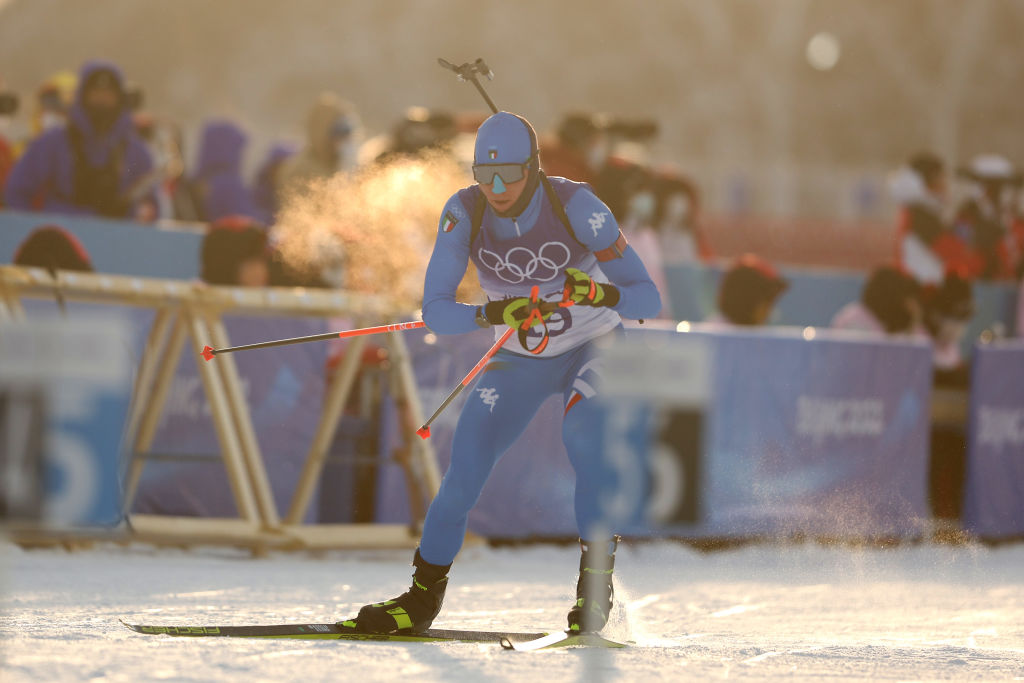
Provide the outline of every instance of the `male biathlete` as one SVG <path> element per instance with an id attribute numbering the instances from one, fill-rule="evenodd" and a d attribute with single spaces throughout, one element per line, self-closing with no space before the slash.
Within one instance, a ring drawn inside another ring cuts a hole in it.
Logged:
<path id="1" fill-rule="evenodd" d="M 569 630 L 598 631 L 606 624 L 613 600 L 612 574 L 617 538 L 601 525 L 597 497 L 599 465 L 593 443 L 601 424 L 593 403 L 597 374 L 592 341 L 621 327 L 621 317 L 636 319 L 655 316 L 660 310 L 660 296 L 639 257 L 627 243 L 608 207 L 584 184 L 557 177 L 548 178 L 540 171 L 537 138 L 532 126 L 521 116 L 501 111 L 488 118 L 477 131 L 473 170 L 477 184 L 456 192 L 445 205 L 425 280 L 422 318 L 438 334 L 459 334 L 494 325 L 496 340 L 510 325 L 518 328 L 518 341 L 510 339 L 485 369 L 465 403 L 454 434 L 450 465 L 426 516 L 421 541 L 412 563 L 415 569 L 410 590 L 391 600 L 362 607 L 352 626 L 370 633 L 416 633 L 427 629 L 441 609 L 450 567 L 464 540 L 468 516 L 497 460 L 523 432 L 541 404 L 552 394 L 560 393 L 564 398 L 563 441 L 576 474 L 575 511 L 582 552 L 576 602 L 568 614 Z M 455 302 L 455 292 L 471 259 L 490 302 L 482 306 Z M 546 301 L 560 304 L 530 302 L 534 290 Z M 528 331 L 521 328 L 528 316 L 533 319 Z"/>

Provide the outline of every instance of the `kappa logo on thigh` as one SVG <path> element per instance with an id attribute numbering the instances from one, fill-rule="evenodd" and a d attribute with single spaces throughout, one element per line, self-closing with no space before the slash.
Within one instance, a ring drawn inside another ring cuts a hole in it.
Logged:
<path id="1" fill-rule="evenodd" d="M 489 406 L 491 412 L 492 412 L 500 396 L 493 387 L 482 387 L 476 389 L 476 392 L 480 394 L 481 399 L 484 405 Z"/>

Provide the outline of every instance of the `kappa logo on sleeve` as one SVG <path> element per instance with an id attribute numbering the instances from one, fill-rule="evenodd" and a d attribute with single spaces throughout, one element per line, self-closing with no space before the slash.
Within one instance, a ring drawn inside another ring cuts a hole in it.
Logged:
<path id="1" fill-rule="evenodd" d="M 591 228 L 595 237 L 597 236 L 599 231 L 603 226 L 608 216 L 608 212 L 594 212 L 588 220 L 590 228 Z"/>

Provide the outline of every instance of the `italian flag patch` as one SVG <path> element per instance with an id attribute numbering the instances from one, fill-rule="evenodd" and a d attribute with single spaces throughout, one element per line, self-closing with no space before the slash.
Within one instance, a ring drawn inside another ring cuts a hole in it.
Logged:
<path id="1" fill-rule="evenodd" d="M 442 222 L 442 228 L 443 232 L 447 233 L 451 231 L 457 223 L 458 221 L 450 211 L 445 213 Z"/>

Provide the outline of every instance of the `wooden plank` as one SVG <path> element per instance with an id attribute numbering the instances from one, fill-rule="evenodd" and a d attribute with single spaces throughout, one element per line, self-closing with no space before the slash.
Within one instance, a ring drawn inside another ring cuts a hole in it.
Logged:
<path id="1" fill-rule="evenodd" d="M 334 373 L 323 402 L 323 407 L 316 431 L 305 461 L 285 520 L 286 524 L 299 524 L 304 517 L 323 468 L 328 449 L 334 437 L 340 416 L 349 396 L 360 364 L 367 337 L 354 337 L 346 347 L 344 357 Z"/>
<path id="2" fill-rule="evenodd" d="M 358 314 L 386 318 L 399 313 L 385 297 L 335 290 L 295 288 L 259 288 L 211 286 L 202 283 L 118 275 L 64 271 L 58 271 L 55 280 L 46 269 L 11 266 L 0 266 L 0 285 L 17 290 L 21 296 L 53 298 L 57 290 L 68 300 L 150 307 L 191 301 L 213 309 L 226 310 L 239 314 L 315 317 Z"/>
<path id="3" fill-rule="evenodd" d="M 134 444 L 134 438 L 142 416 L 150 403 L 161 357 L 167 344 L 170 325 L 174 318 L 172 311 L 166 307 L 162 307 L 157 310 L 143 349 L 134 384 L 126 434 L 129 442 Z"/>
<path id="4" fill-rule="evenodd" d="M 277 527 L 280 523 L 280 517 L 276 506 L 246 399 L 242 390 L 239 373 L 233 355 L 225 354 L 210 361 L 220 374 L 225 389 L 229 407 L 241 444 L 243 456 L 251 487 L 261 516 L 265 525 L 270 528 Z M 219 315 L 207 312 L 204 317 L 213 342 L 219 349 L 231 346 L 227 332 Z"/>
<path id="5" fill-rule="evenodd" d="M 253 522 L 258 522 L 262 520 L 251 486 L 240 442 L 219 372 L 195 350 L 188 350 L 195 358 L 204 385 L 219 443 L 238 512 L 243 519 Z M 193 342 L 197 349 L 210 341 L 210 335 L 200 316 L 187 309 L 183 309 L 182 315 L 185 319 Z"/>
<path id="6" fill-rule="evenodd" d="M 133 514 L 128 517 L 134 538 L 156 542 L 160 541 L 176 543 L 247 540 L 245 541 L 270 540 L 262 531 L 260 523 L 236 518 L 204 518 L 161 515 Z"/>
<path id="7" fill-rule="evenodd" d="M 428 504 L 439 491 L 441 476 L 435 453 L 429 440 L 420 439 L 414 432 L 425 420 L 421 402 L 419 398 L 414 372 L 407 346 L 400 334 L 394 332 L 388 334 L 388 341 L 391 352 L 392 372 L 396 374 L 399 392 L 397 399 L 405 403 L 406 413 L 412 420 L 413 424 L 409 427 L 413 431 L 408 436 L 416 463 L 416 470 L 423 479 Z"/>
<path id="8" fill-rule="evenodd" d="M 135 497 L 143 468 L 145 464 L 144 455 L 150 450 L 175 373 L 182 350 L 188 334 L 185 322 L 179 312 L 173 318 L 173 322 L 164 353 L 156 356 L 159 368 L 149 395 L 144 395 L 138 400 L 145 403 L 141 404 L 138 430 L 135 435 L 131 459 L 125 483 L 125 509 L 130 509 Z M 144 357 L 151 352 L 147 348 Z"/>
<path id="9" fill-rule="evenodd" d="M 418 546 L 419 538 L 407 525 L 387 524 L 331 524 L 313 525 L 299 524 L 297 525 L 284 525 L 281 530 L 286 537 L 302 548 L 317 549 L 348 548 L 404 548 L 413 549 Z"/>

